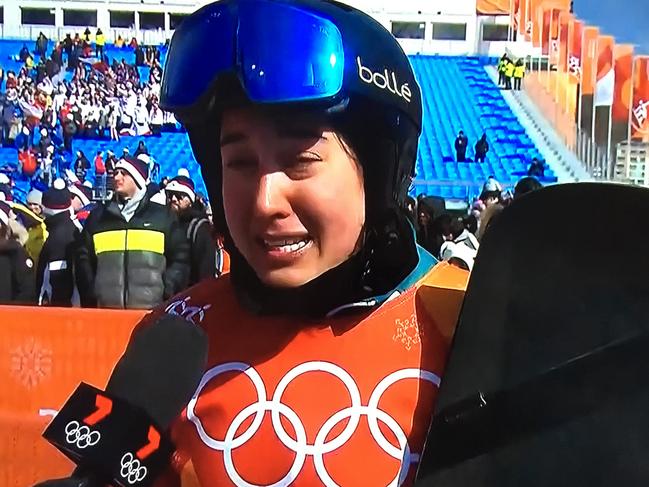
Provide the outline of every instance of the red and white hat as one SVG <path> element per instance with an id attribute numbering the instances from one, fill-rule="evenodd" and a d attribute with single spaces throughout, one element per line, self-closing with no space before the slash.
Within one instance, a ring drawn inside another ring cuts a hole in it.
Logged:
<path id="1" fill-rule="evenodd" d="M 132 177 L 139 189 L 141 189 L 146 187 L 149 174 L 149 166 L 143 161 L 139 159 L 128 156 L 124 156 L 119 159 L 115 166 L 115 169 L 122 169 Z"/>
<path id="2" fill-rule="evenodd" d="M 80 200 L 83 206 L 86 206 L 90 204 L 92 195 L 92 190 L 78 182 L 76 182 L 68 187 L 69 190 L 72 196 L 77 196 Z"/>
<path id="3" fill-rule="evenodd" d="M 196 198 L 195 191 L 195 187 L 193 181 L 188 177 L 180 175 L 173 178 L 165 187 L 165 191 L 172 192 L 182 193 L 187 195 L 190 199 L 193 204 Z"/>
<path id="4" fill-rule="evenodd" d="M 70 211 L 71 207 L 71 201 L 72 197 L 70 192 L 67 188 L 64 180 L 59 178 L 54 181 L 53 186 L 45 191 L 42 198 L 43 213 L 47 216 L 55 215 L 65 211 Z"/>

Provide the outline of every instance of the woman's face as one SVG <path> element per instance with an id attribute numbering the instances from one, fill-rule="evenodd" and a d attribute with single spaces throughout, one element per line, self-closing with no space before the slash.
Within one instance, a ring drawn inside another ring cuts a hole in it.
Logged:
<path id="1" fill-rule="evenodd" d="M 305 284 L 348 259 L 357 248 L 365 219 L 364 190 L 362 168 L 340 138 L 319 119 L 307 115 L 277 117 L 253 108 L 242 108 L 225 111 L 222 121 L 220 144 L 223 164 L 223 201 L 227 224 L 235 244 L 262 282 L 272 287 L 296 287 Z"/>

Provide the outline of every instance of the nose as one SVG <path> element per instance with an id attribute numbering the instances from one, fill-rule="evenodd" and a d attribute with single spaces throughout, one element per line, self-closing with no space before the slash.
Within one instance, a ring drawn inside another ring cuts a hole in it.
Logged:
<path id="1" fill-rule="evenodd" d="M 289 202 L 288 193 L 289 189 L 286 175 L 281 172 L 268 172 L 260 175 L 259 178 L 255 203 L 255 208 L 257 215 L 269 218 L 285 218 L 291 214 L 291 207 Z"/>

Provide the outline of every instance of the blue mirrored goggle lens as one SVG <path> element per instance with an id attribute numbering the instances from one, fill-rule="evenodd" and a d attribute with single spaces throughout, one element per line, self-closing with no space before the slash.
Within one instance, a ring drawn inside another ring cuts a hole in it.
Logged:
<path id="1" fill-rule="evenodd" d="M 234 44 L 236 24 L 236 20 L 227 4 L 216 3 L 208 6 L 187 18 L 175 32 L 167 55 L 161 92 L 163 105 L 178 108 L 191 106 L 207 91 L 216 76 L 226 71 L 232 70 L 235 60 Z"/>
<path id="2" fill-rule="evenodd" d="M 249 98 L 253 101 L 270 103 L 320 99 L 336 95 L 342 87 L 344 67 L 344 51 L 340 32 L 332 22 L 313 13 L 284 4 L 262 0 L 241 0 L 235 4 L 224 2 L 211 5 L 184 21 L 174 35 L 165 67 L 165 77 L 162 88 L 162 101 L 164 106 L 175 108 L 186 108 L 195 104 L 219 75 L 228 72 L 237 74 Z"/>
<path id="3" fill-rule="evenodd" d="M 261 102 L 278 102 L 310 100 L 333 96 L 341 90 L 343 79 L 344 55 L 341 34 L 332 22 L 314 14 L 288 5 L 260 1 L 242 3 L 239 8 L 240 18 L 237 47 L 241 78 L 245 89 L 251 100 Z"/>

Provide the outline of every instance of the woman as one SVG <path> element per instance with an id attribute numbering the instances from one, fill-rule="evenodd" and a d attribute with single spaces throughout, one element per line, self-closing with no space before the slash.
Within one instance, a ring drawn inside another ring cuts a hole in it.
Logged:
<path id="1" fill-rule="evenodd" d="M 172 433 L 177 448 L 173 471 L 158 485 L 322 485 L 364 485 L 411 484 L 426 433 L 467 278 L 467 272 L 437 261 L 418 245 L 403 207 L 413 173 L 421 124 L 421 97 L 410 63 L 393 36 L 371 18 L 353 8 L 319 0 L 223 0 L 204 7 L 184 20 L 171 41 L 162 88 L 161 108 L 172 111 L 186 127 L 213 205 L 215 226 L 223 234 L 231 261 L 230 274 L 201 282 L 149 317 L 171 312 L 205 328 L 210 338 L 209 370 Z M 203 45 L 218 45 L 222 51 L 210 64 L 198 63 Z"/>
<path id="2" fill-rule="evenodd" d="M 33 262 L 27 255 L 20 243 L 13 238 L 10 226 L 11 214 L 11 209 L 7 203 L 0 201 L 0 304 L 32 304 L 34 300 L 34 285 Z"/>

